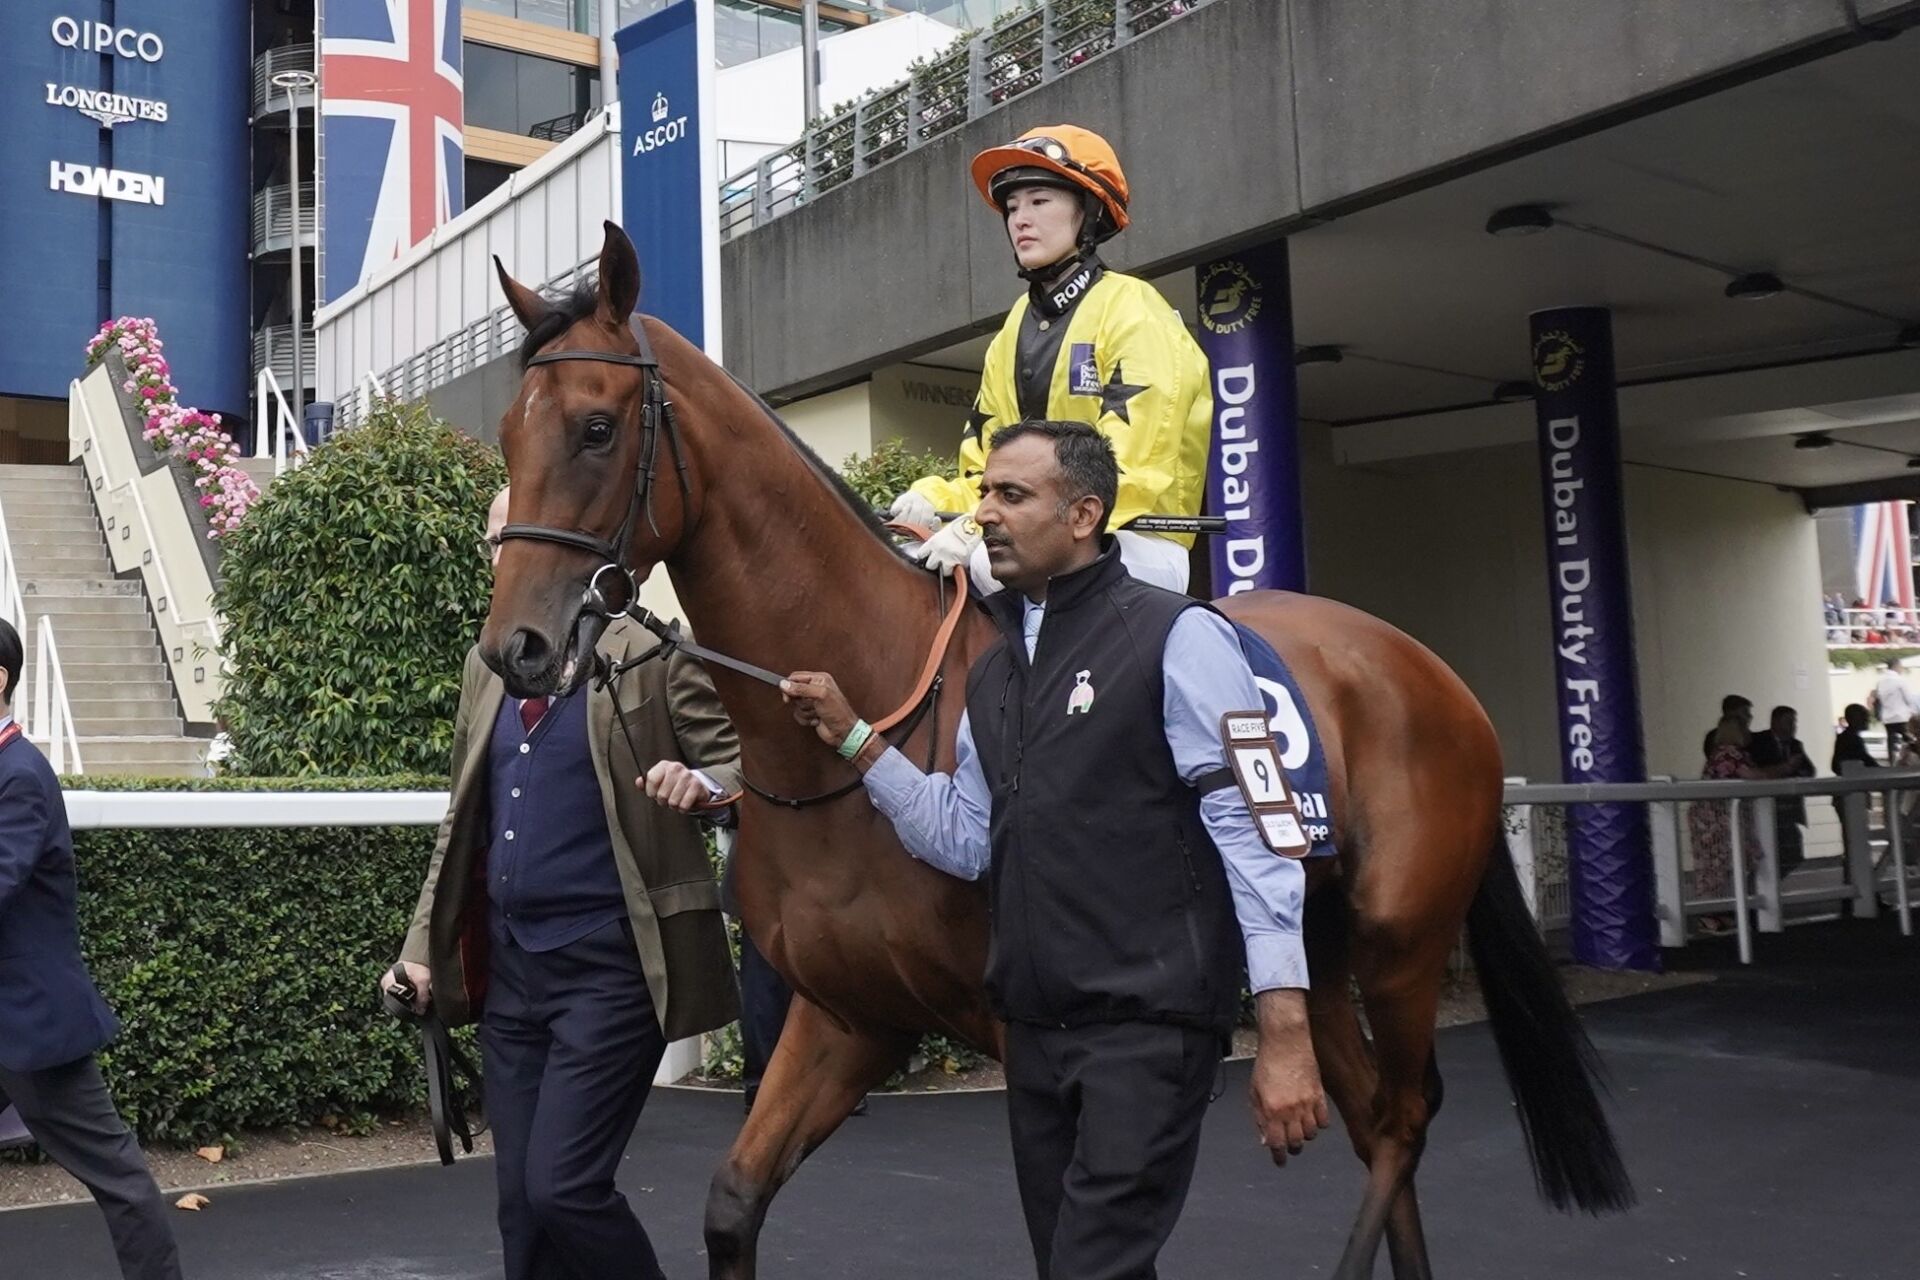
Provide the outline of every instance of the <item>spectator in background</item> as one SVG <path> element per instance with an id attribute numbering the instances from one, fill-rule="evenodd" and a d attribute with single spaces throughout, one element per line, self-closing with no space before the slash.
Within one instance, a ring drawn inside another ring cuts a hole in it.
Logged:
<path id="1" fill-rule="evenodd" d="M 12 625 L 0 620 L 0 1096 L 0 1110 L 9 1098 L 42 1151 L 87 1187 L 105 1215 L 121 1273 L 128 1280 L 180 1280 L 181 1268 L 164 1201 L 133 1136 L 115 1108 L 94 1055 L 118 1033 L 118 1022 L 91 980 L 81 953 L 76 912 L 77 883 L 71 834 L 58 779 L 37 748 L 22 736 L 10 703 L 23 663 L 22 642 Z M 10 1274 L 32 1275 L 41 1267 L 5 1248 Z"/>
<path id="2" fill-rule="evenodd" d="M 1816 769 L 1797 736 L 1797 712 L 1790 706 L 1777 706 L 1771 711 L 1768 730 L 1754 736 L 1749 749 L 1754 765 L 1764 769 L 1791 766 L 1786 776 L 1799 778 L 1814 777 Z M 1804 827 L 1807 821 L 1804 798 L 1798 797 L 1778 797 L 1774 802 L 1774 818 L 1780 875 L 1783 879 L 1804 861 Z"/>
<path id="3" fill-rule="evenodd" d="M 1920 709 L 1920 701 L 1904 672 L 1901 657 L 1887 658 L 1885 670 L 1877 681 L 1871 696 L 1871 708 L 1885 728 L 1889 763 L 1893 761 L 1906 741 L 1908 723 Z"/>
<path id="4" fill-rule="evenodd" d="M 1873 757 L 1865 742 L 1863 734 L 1870 722 L 1868 707 L 1855 703 L 1846 706 L 1843 713 L 1843 727 L 1836 737 L 1830 764 L 1832 772 L 1837 776 L 1843 774 L 1843 765 L 1850 762 L 1862 764 L 1867 767 L 1878 767 L 1880 762 Z"/>
<path id="5" fill-rule="evenodd" d="M 1730 694 L 1724 697 L 1721 704 L 1721 718 L 1714 727 L 1708 730 L 1703 740 L 1703 759 L 1711 759 L 1716 749 L 1716 738 L 1720 727 L 1730 718 L 1737 720 L 1743 729 L 1750 729 L 1753 713 L 1753 702 L 1742 695 Z"/>
<path id="6" fill-rule="evenodd" d="M 1751 805 L 1741 808 L 1743 867 L 1733 867 L 1730 804 L 1724 801 L 1695 801 L 1688 812 L 1693 858 L 1692 897 L 1731 897 L 1733 874 L 1751 875 L 1758 860 L 1760 845 Z M 1758 780 L 1786 777 L 1793 765 L 1757 766 L 1750 751 L 1751 736 L 1742 719 L 1731 715 L 1723 718 L 1713 737 L 1714 750 L 1701 774 L 1704 779 L 1731 780 Z M 1717 914 L 1701 917 L 1701 928 L 1708 933 L 1725 933 L 1734 926 L 1731 915 Z"/>

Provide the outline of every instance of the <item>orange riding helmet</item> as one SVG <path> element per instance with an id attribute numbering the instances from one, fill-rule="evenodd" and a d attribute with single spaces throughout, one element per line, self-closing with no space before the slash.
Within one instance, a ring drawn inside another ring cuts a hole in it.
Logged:
<path id="1" fill-rule="evenodd" d="M 1032 128 L 1012 142 L 980 152 L 969 165 L 972 178 L 983 199 L 1004 216 L 1006 198 L 1017 187 L 1045 184 L 1081 194 L 1089 200 L 1089 213 L 1088 228 L 1095 243 L 1128 227 L 1129 185 L 1114 150 L 1102 136 L 1073 124 Z"/>

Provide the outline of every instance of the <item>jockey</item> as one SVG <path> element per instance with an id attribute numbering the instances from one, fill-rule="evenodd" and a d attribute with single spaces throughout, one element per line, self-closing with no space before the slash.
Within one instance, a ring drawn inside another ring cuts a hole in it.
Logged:
<path id="1" fill-rule="evenodd" d="M 1179 592 L 1187 591 L 1192 534 L 1136 534 L 1125 523 L 1140 514 L 1198 515 L 1212 422 L 1209 367 L 1177 313 L 1148 282 L 1107 269 L 1097 246 L 1128 226 L 1128 183 L 1113 150 L 1101 136 L 1073 125 L 1036 127 L 1011 143 L 981 152 L 970 165 L 974 185 L 1004 220 L 1021 276 L 1029 284 L 986 353 L 980 392 L 960 446 L 958 480 L 924 477 L 891 503 L 894 518 L 931 528 L 940 510 L 971 512 L 979 499 L 987 442 L 1001 428 L 1020 421 L 1063 420 L 1092 424 L 1112 441 L 1121 469 L 1114 517 L 1122 560 L 1136 578 Z M 997 591 L 974 520 L 954 520 L 913 553 L 936 572 L 967 562 L 981 591 Z"/>

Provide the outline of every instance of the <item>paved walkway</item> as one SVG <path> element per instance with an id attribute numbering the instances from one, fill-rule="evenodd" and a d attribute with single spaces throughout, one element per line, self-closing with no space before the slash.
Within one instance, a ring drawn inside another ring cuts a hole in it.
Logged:
<path id="1" fill-rule="evenodd" d="M 1920 1105 L 1920 939 L 1902 940 L 1886 925 L 1809 927 L 1760 942 L 1761 967 L 1705 984 L 1589 1007 L 1586 1020 L 1613 1073 L 1617 1119 L 1642 1203 L 1630 1217 L 1595 1221 L 1550 1215 L 1534 1198 L 1508 1096 L 1484 1027 L 1444 1032 L 1439 1053 L 1449 1092 L 1421 1174 L 1422 1195 L 1435 1264 L 1443 1280 L 1646 1280 L 1650 1277 L 1893 1280 L 1920 1276 Z M 998 1095 L 881 1097 L 815 1156 L 774 1208 L 764 1240 L 762 1275 L 772 1280 L 967 1280 L 1031 1276 Z M 491 1162 L 473 1159 L 455 1167 L 390 1170 L 220 1191 L 210 1210 L 176 1218 L 192 1280 L 474 1280 L 500 1275 L 490 1210 Z M 1358 1202 L 1360 1171 L 1337 1131 L 1284 1171 L 1273 1170 L 1250 1134 L 1243 1065 L 1229 1069 L 1227 1096 L 1213 1109 L 1194 1194 L 1161 1268 L 1168 1280 L 1307 1277 L 1329 1273 Z M 708 1177 L 739 1120 L 733 1096 L 663 1090 L 652 1099 L 621 1177 L 676 1280 L 705 1277 L 699 1225 Z M 88 1205 L 0 1213 L 0 1274 L 46 1280 L 92 1280 L 114 1274 L 97 1212 Z"/>

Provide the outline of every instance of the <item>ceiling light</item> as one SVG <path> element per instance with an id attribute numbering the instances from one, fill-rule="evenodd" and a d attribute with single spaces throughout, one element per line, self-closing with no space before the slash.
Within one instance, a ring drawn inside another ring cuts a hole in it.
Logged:
<path id="1" fill-rule="evenodd" d="M 1490 235 L 1508 237 L 1532 235 L 1549 230 L 1555 225 L 1552 214 L 1542 205 L 1516 205 L 1497 210 L 1488 219 L 1484 230 Z"/>
<path id="2" fill-rule="evenodd" d="M 1514 402 L 1533 399 L 1535 389 L 1533 383 L 1521 380 L 1508 380 L 1496 385 L 1493 391 L 1493 399 L 1498 403 Z"/>
<path id="3" fill-rule="evenodd" d="M 1772 298 L 1784 291 L 1785 286 L 1778 276 L 1768 272 L 1758 272 L 1737 277 L 1726 286 L 1725 297 L 1746 301 L 1757 301 Z"/>
<path id="4" fill-rule="evenodd" d="M 1319 345 L 1296 348 L 1294 357 L 1296 366 L 1316 364 L 1337 364 L 1343 361 L 1343 348 L 1337 345 Z"/>
<path id="5" fill-rule="evenodd" d="M 1828 448 L 1836 443 L 1831 436 L 1823 432 L 1811 432 L 1795 437 L 1794 442 L 1794 448 L 1801 450 L 1814 450 Z"/>

